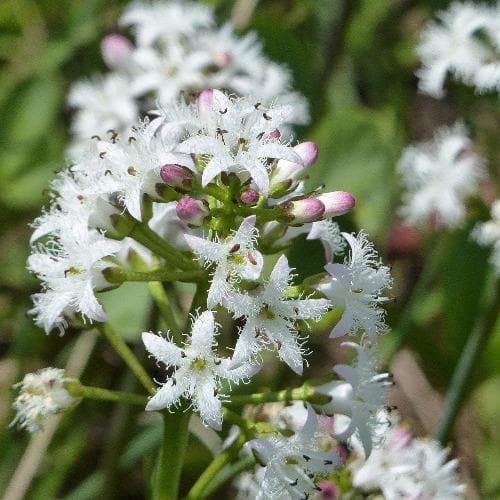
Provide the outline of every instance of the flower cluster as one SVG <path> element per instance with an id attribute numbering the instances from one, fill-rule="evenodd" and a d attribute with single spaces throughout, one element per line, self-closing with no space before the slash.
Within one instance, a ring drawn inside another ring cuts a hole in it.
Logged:
<path id="1" fill-rule="evenodd" d="M 72 156 L 86 144 L 82 141 L 96 134 L 103 136 L 109 129 L 123 134 L 136 122 L 141 114 L 149 110 L 157 101 L 168 104 L 182 95 L 188 101 L 207 88 L 219 88 L 240 96 L 253 96 L 267 106 L 276 103 L 288 107 L 290 123 L 305 124 L 308 120 L 308 112 L 305 100 L 298 94 L 291 91 L 291 76 L 287 68 L 272 62 L 263 55 L 262 47 L 254 32 L 238 38 L 229 24 L 217 28 L 212 10 L 190 1 L 177 0 L 168 2 L 136 2 L 126 9 L 119 22 L 120 26 L 131 31 L 134 42 L 119 33 L 109 34 L 102 42 L 102 56 L 111 72 L 91 80 L 76 82 L 69 95 L 69 105 L 76 110 L 72 128 L 75 139 L 71 152 Z"/>
<path id="2" fill-rule="evenodd" d="M 458 123 L 452 127 L 445 127 L 438 130 L 431 141 L 417 145 L 409 146 L 404 152 L 398 166 L 399 173 L 402 177 L 406 190 L 403 196 L 403 205 L 400 210 L 401 215 L 410 223 L 421 223 L 431 220 L 440 226 L 449 227 L 457 227 L 464 221 L 466 212 L 465 203 L 467 199 L 478 192 L 479 183 L 485 176 L 483 161 L 473 152 L 472 145 L 463 124 Z"/>
<path id="3" fill-rule="evenodd" d="M 32 433 L 42 428 L 44 420 L 51 415 L 55 414 L 71 406 L 75 401 L 65 388 L 64 383 L 65 370 L 54 368 L 46 368 L 34 373 L 30 373 L 26 374 L 22 381 L 16 386 L 20 388 L 20 393 L 15 400 L 13 405 L 16 412 L 16 416 L 11 425 L 18 424 L 21 428 L 25 428 Z"/>
<path id="4" fill-rule="evenodd" d="M 385 498 L 393 500 L 409 498 L 462 499 L 465 487 L 460 484 L 457 472 L 458 460 L 446 461 L 450 450 L 442 449 L 437 442 L 412 437 L 409 432 L 399 425 L 393 424 L 388 433 L 384 445 L 374 450 L 367 460 L 357 460 L 350 465 L 353 476 L 353 486 L 366 493 L 377 491 L 381 491 Z"/>
<path id="5" fill-rule="evenodd" d="M 424 67 L 418 71 L 419 80 L 419 86 L 422 91 L 435 97 L 442 97 L 446 79 L 449 74 L 468 85 L 475 87 L 479 92 L 496 91 L 500 88 L 500 38 L 498 28 L 500 21 L 500 11 L 497 6 L 490 6 L 466 2 L 453 2 L 446 11 L 440 13 L 438 20 L 432 22 L 424 29 L 417 51 Z"/>

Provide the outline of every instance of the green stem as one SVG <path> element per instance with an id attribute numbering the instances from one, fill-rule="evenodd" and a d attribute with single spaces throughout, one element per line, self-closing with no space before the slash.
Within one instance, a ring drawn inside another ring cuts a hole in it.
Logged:
<path id="1" fill-rule="evenodd" d="M 496 282 L 493 297 L 488 303 L 486 311 L 480 311 L 478 318 L 473 330 L 466 343 L 454 372 L 444 403 L 443 413 L 436 430 L 434 434 L 435 438 L 444 445 L 447 441 L 453 428 L 454 423 L 467 394 L 467 389 L 471 380 L 474 369 L 478 366 L 480 357 L 485 348 L 490 337 L 493 331 L 499 315 L 500 307 L 500 282 Z"/>
<path id="2" fill-rule="evenodd" d="M 148 399 L 146 396 L 119 391 L 114 391 L 102 388 L 82 385 L 78 380 L 70 380 L 72 379 L 66 381 L 65 386 L 70 395 L 76 398 L 83 398 L 101 401 L 122 403 L 141 406 L 146 406 Z"/>
<path id="3" fill-rule="evenodd" d="M 119 335 L 106 323 L 97 323 L 96 325 L 99 330 L 107 339 L 110 344 L 115 350 L 131 370 L 137 378 L 150 394 L 154 394 L 154 384 L 153 382 L 143 367 L 134 354 Z"/>
<path id="4" fill-rule="evenodd" d="M 136 223 L 133 227 L 129 234 L 129 236 L 145 246 L 157 255 L 163 257 L 170 263 L 183 270 L 198 270 L 198 265 L 192 260 L 185 256 L 179 251 L 170 245 L 155 232 L 149 228 L 146 224 Z"/>
<path id="5" fill-rule="evenodd" d="M 133 271 L 128 271 L 116 266 L 103 269 L 102 273 L 107 281 L 110 283 L 120 284 L 127 281 L 138 282 L 157 282 L 162 281 L 172 282 L 176 281 L 187 282 L 197 282 L 205 277 L 205 273 L 201 270 L 197 271 L 173 271 L 169 269 L 157 269 L 143 272 Z"/>
<path id="6" fill-rule="evenodd" d="M 235 458 L 238 456 L 239 452 L 245 443 L 246 439 L 245 435 L 241 433 L 233 444 L 216 457 L 205 470 L 195 483 L 186 497 L 186 500 L 200 500 L 205 498 L 208 496 L 207 487 L 214 479 L 219 472 Z"/>
<path id="7" fill-rule="evenodd" d="M 163 415 L 164 419 L 164 424 L 163 437 L 154 479 L 153 492 L 153 500 L 176 500 L 178 496 L 181 473 L 188 441 L 189 432 L 188 429 L 190 414 L 181 409 L 177 409 L 176 413 L 168 413 L 166 410 Z"/>
<path id="8" fill-rule="evenodd" d="M 162 282 L 157 281 L 153 281 L 148 283 L 150 291 L 163 319 L 173 336 L 177 344 L 180 341 L 181 329 L 178 324 L 173 310 Z"/>
<path id="9" fill-rule="evenodd" d="M 207 484 L 204 493 L 204 497 L 208 497 L 217 490 L 225 483 L 237 476 L 242 472 L 254 466 L 256 461 L 254 456 L 248 456 L 226 466 Z"/>
<path id="10" fill-rule="evenodd" d="M 329 396 L 316 392 L 312 386 L 306 384 L 298 388 L 292 389 L 285 389 L 281 391 L 274 392 L 258 393 L 247 395 L 231 395 L 231 401 L 227 403 L 227 406 L 232 407 L 240 407 L 249 404 L 261 404 L 269 402 L 279 402 L 306 401 L 315 404 L 321 405 L 329 403 L 331 399 Z"/>

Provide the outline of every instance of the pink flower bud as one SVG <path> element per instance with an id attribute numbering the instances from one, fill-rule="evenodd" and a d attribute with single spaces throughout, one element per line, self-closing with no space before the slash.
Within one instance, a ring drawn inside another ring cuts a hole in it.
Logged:
<path id="1" fill-rule="evenodd" d="M 190 188 L 193 180 L 193 174 L 187 169 L 179 165 L 175 164 L 166 164 L 160 168 L 160 175 L 163 181 L 168 185 L 172 187 L 185 188 Z"/>
<path id="2" fill-rule="evenodd" d="M 202 224 L 205 217 L 209 215 L 209 212 L 204 203 L 200 200 L 195 199 L 190 197 L 184 197 L 177 202 L 176 209 L 177 216 L 182 220 L 187 223 L 193 225 L 198 226 Z"/>
<path id="3" fill-rule="evenodd" d="M 320 220 L 325 210 L 324 204 L 318 198 L 308 198 L 284 203 L 282 207 L 289 216 L 293 218 L 293 224 L 301 224 Z"/>
<path id="4" fill-rule="evenodd" d="M 271 187 L 287 180 L 295 180 L 304 175 L 307 170 L 316 160 L 318 156 L 318 147 L 314 142 L 308 141 L 299 144 L 293 148 L 302 161 L 302 164 L 293 162 L 286 160 L 279 160 L 271 180 Z"/>
<path id="5" fill-rule="evenodd" d="M 199 94 L 197 104 L 200 115 L 213 112 L 214 94 L 213 89 L 206 89 Z"/>
<path id="6" fill-rule="evenodd" d="M 322 194 L 318 198 L 325 206 L 323 217 L 326 218 L 342 215 L 350 211 L 355 205 L 355 198 L 351 193 L 340 191 L 336 191 Z"/>
<path id="7" fill-rule="evenodd" d="M 260 195 L 258 191 L 250 189 L 249 190 L 242 192 L 240 198 L 242 202 L 249 205 L 253 205 L 256 204 L 259 199 Z"/>
<path id="8" fill-rule="evenodd" d="M 109 34 L 101 41 L 101 52 L 104 60 L 108 67 L 113 68 L 120 66 L 129 58 L 132 50 L 132 45 L 127 38 L 119 34 Z"/>

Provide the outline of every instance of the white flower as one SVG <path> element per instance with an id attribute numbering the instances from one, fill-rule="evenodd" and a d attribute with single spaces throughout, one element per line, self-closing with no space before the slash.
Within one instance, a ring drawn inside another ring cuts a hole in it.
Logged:
<path id="1" fill-rule="evenodd" d="M 303 349 L 294 323 L 298 320 L 316 319 L 326 312 L 331 303 L 326 299 L 308 299 L 286 300 L 284 293 L 290 284 L 292 277 L 286 256 L 282 255 L 278 260 L 267 282 L 262 289 L 251 295 L 234 292 L 228 300 L 226 306 L 237 317 L 246 317 L 246 323 L 237 341 L 233 355 L 233 366 L 237 366 L 248 359 L 252 359 L 264 346 L 270 344 L 277 352 L 280 359 L 290 366 L 296 373 L 301 374 L 303 369 Z"/>
<path id="2" fill-rule="evenodd" d="M 161 183 L 160 170 L 162 166 L 167 163 L 181 164 L 189 168 L 193 168 L 192 160 L 188 156 L 172 152 L 173 144 L 166 143 L 160 134 L 156 134 L 156 123 L 146 122 L 134 128 L 132 135 L 126 140 L 117 140 L 113 142 L 101 141 L 98 145 L 101 161 L 101 170 L 104 176 L 108 175 L 115 183 L 115 190 L 123 203 L 132 216 L 141 221 L 141 205 L 144 194 L 148 194 L 154 198 L 156 196 L 155 185 Z"/>
<path id="3" fill-rule="evenodd" d="M 424 222 L 430 218 L 435 218 L 442 226 L 455 227 L 461 224 L 465 217 L 465 201 L 477 192 L 479 182 L 484 176 L 483 161 L 472 152 L 472 145 L 465 128 L 460 122 L 452 127 L 439 128 L 432 141 L 408 147 L 404 152 L 398 166 L 406 191 L 403 197 L 403 205 L 399 211 L 409 223 Z"/>
<path id="4" fill-rule="evenodd" d="M 330 402 L 320 408 L 329 415 L 342 414 L 350 418 L 349 423 L 345 429 L 335 434 L 338 439 L 347 440 L 355 433 L 362 443 L 366 457 L 371 453 L 374 440 L 377 445 L 377 435 L 380 425 L 387 421 L 383 410 L 386 404 L 388 387 L 392 385 L 391 376 L 387 373 L 377 373 L 374 355 L 368 348 L 364 348 L 357 344 L 349 342 L 340 344 L 357 350 L 357 359 L 354 366 L 344 365 L 336 365 L 333 370 L 346 381 L 334 381 L 315 388 L 320 392 L 332 397 Z"/>
<path id="5" fill-rule="evenodd" d="M 318 488 L 315 481 L 334 472 L 339 462 L 337 454 L 322 448 L 321 435 L 318 431 L 318 424 L 316 414 L 309 404 L 307 420 L 302 429 L 288 439 L 278 434 L 267 439 L 259 439 L 253 440 L 248 443 L 260 462 L 265 466 L 265 470 L 256 499 L 273 499 L 280 498 L 303 499 Z"/>
<path id="6" fill-rule="evenodd" d="M 226 396 L 218 393 L 222 386 L 221 381 L 237 383 L 251 377 L 258 369 L 257 365 L 247 364 L 243 365 L 236 369 L 228 369 L 229 359 L 219 357 L 215 351 L 216 343 L 217 328 L 212 311 L 206 311 L 193 321 L 190 343 L 186 343 L 182 349 L 172 341 L 150 333 L 143 333 L 142 338 L 146 348 L 156 360 L 175 370 L 149 401 L 145 409 L 150 411 L 179 406 L 183 397 L 188 400 L 191 406 L 198 411 L 203 422 L 215 429 L 220 430 L 222 422 L 221 400 Z"/>
<path id="7" fill-rule="evenodd" d="M 271 133 L 287 122 L 286 110 L 279 107 L 265 108 L 259 103 L 252 102 L 247 99 L 231 99 L 221 92 L 213 89 L 211 98 L 207 96 L 206 103 L 198 114 L 198 132 L 187 139 L 178 146 L 177 151 L 188 154 L 207 155 L 208 160 L 203 170 L 202 185 L 206 185 L 223 172 L 234 172 L 245 181 L 249 175 L 260 191 L 267 195 L 269 187 L 269 173 L 273 159 L 283 159 L 301 164 L 302 160 L 293 148 L 280 142 L 279 138 Z"/>
<path id="8" fill-rule="evenodd" d="M 263 257 L 254 247 L 258 232 L 255 226 L 256 216 L 250 216 L 243 220 L 238 230 L 224 241 L 212 241 L 195 236 L 185 235 L 186 240 L 192 251 L 208 264 L 215 264 L 216 268 L 213 274 L 210 288 L 208 292 L 207 304 L 210 309 L 219 304 L 224 305 L 231 289 L 231 285 L 242 279 L 247 280 L 257 280 L 260 276 L 263 265 Z"/>
<path id="9" fill-rule="evenodd" d="M 480 91 L 485 90 L 498 89 L 500 82 L 500 59 L 498 55 L 498 34 L 499 11 L 471 3 L 454 2 L 449 7 L 447 11 L 441 12 L 438 18 L 439 22 L 432 22 L 424 29 L 417 52 L 423 63 L 423 68 L 417 72 L 420 79 L 419 86 L 422 91 L 436 97 L 442 97 L 445 78 L 449 74 L 469 85 L 476 86 Z M 490 45 L 481 40 L 480 33 L 490 39 Z"/>
<path id="10" fill-rule="evenodd" d="M 131 92 L 131 82 L 126 76 L 111 72 L 108 76 L 90 81 L 82 81 L 75 83 L 70 92 L 68 99 L 69 105 L 77 110 L 73 118 L 72 131 L 75 136 L 80 139 L 88 139 L 95 135 L 104 136 L 108 130 L 112 129 L 120 133 L 124 132 L 138 119 L 139 111 L 138 106 Z"/>
<path id="11" fill-rule="evenodd" d="M 128 6 L 121 19 L 120 24 L 132 28 L 139 46 L 149 46 L 155 43 L 168 45 L 180 42 L 183 37 L 191 37 L 196 35 L 200 29 L 213 25 L 213 15 L 209 8 L 198 3 L 180 0 L 173 0 L 166 2 L 157 0 L 150 2 L 136 2 Z"/>
<path id="12" fill-rule="evenodd" d="M 374 449 L 366 461 L 360 460 L 353 462 L 351 466 L 353 477 L 353 486 L 366 493 L 381 490 L 386 500 L 402 500 L 406 499 L 425 500 L 429 499 L 442 500 L 454 500 L 464 498 L 465 487 L 459 483 L 457 468 L 458 463 L 456 459 L 447 462 L 448 450 L 442 448 L 436 441 L 419 439 L 412 439 L 408 432 L 398 425 L 393 424 L 382 448 Z"/>
<path id="13" fill-rule="evenodd" d="M 33 295 L 34 308 L 29 312 L 35 316 L 36 324 L 44 328 L 47 333 L 57 326 L 62 333 L 66 324 L 66 317 L 70 317 L 77 313 L 82 314 L 83 318 L 98 321 L 106 321 L 106 316 L 101 306 L 96 299 L 94 292 L 109 286 L 101 272 L 107 265 L 102 259 L 117 252 L 120 246 L 118 242 L 106 239 L 102 234 L 95 230 L 89 230 L 79 225 L 75 225 L 60 233 L 58 240 L 53 239 L 44 247 L 40 245 L 28 260 L 28 267 L 30 271 L 36 274 L 43 284 L 44 291 Z"/>
<path id="14" fill-rule="evenodd" d="M 39 370 L 35 373 L 29 373 L 25 375 L 22 381 L 14 386 L 20 388 L 20 393 L 13 403 L 13 407 L 16 411 L 16 415 L 11 425 L 19 424 L 19 427 L 27 429 L 30 432 L 36 432 L 42 429 L 44 420 L 51 415 L 55 414 L 67 408 L 73 404 L 74 400 L 73 398 L 64 387 L 64 370 L 50 367 Z"/>
<path id="15" fill-rule="evenodd" d="M 379 306 L 389 299 L 381 294 L 391 286 L 391 281 L 389 268 L 382 265 L 372 243 L 367 238 L 366 234 L 362 231 L 356 236 L 346 233 L 341 233 L 351 248 L 350 259 L 343 264 L 328 263 L 325 268 L 330 275 L 316 288 L 332 301 L 333 305 L 344 310 L 341 319 L 331 332 L 331 336 L 336 337 L 349 333 L 353 334 L 360 330 L 372 337 L 379 331 L 386 331 L 386 326 L 384 320 L 385 311 Z"/>
<path id="16" fill-rule="evenodd" d="M 483 223 L 479 223 L 473 230 L 472 237 L 480 244 L 486 246 L 492 246 L 493 248 L 492 255 L 490 260 L 496 271 L 497 275 L 500 275 L 500 200 L 495 200 L 491 207 L 491 220 Z"/>

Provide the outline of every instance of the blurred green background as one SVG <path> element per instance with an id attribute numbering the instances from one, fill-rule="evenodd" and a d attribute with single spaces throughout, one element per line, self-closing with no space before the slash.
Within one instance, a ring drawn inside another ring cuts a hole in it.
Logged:
<path id="1" fill-rule="evenodd" d="M 407 382 L 402 382 L 394 397 L 404 417 L 413 423 L 417 433 L 431 434 L 439 414 L 441 396 L 447 387 L 455 364 L 492 291 L 492 273 L 487 263 L 488 252 L 469 240 L 470 228 L 487 213 L 481 203 L 472 203 L 468 227 L 448 234 L 394 232 L 401 188 L 394 170 L 401 151 L 410 142 L 429 138 L 436 127 L 462 116 L 470 127 L 481 154 L 487 158 L 493 179 L 498 183 L 500 109 L 497 96 L 476 96 L 467 88 L 452 84 L 446 100 L 438 101 L 417 94 L 414 73 L 419 64 L 413 50 L 424 22 L 450 2 L 425 0 L 261 0 L 243 31 L 256 30 L 262 38 L 267 56 L 292 68 L 297 88 L 311 101 L 312 125 L 299 131 L 299 136 L 318 142 L 320 155 L 309 185 L 326 184 L 327 189 L 352 191 L 359 202 L 353 216 L 341 221 L 344 229 L 364 228 L 393 268 L 395 301 L 389 308 L 389 320 L 394 332 L 385 339 L 384 359 L 397 375 L 406 371 Z M 29 250 L 29 224 L 48 200 L 48 184 L 55 171 L 65 166 L 64 151 L 68 143 L 70 114 L 65 104 L 68 88 L 75 80 L 105 71 L 98 47 L 103 36 L 117 29 L 116 22 L 126 2 L 114 0 L 2 0 L 0 8 L 0 493 L 4 490 L 30 439 L 26 434 L 7 427 L 11 418 L 12 386 L 27 372 L 48 365 L 63 366 L 78 337 L 69 332 L 64 338 L 44 335 L 25 314 L 30 307 L 29 295 L 38 289 L 38 282 L 24 270 Z M 134 411 L 121 409 L 104 412 L 87 402 L 62 422 L 42 467 L 31 484 L 29 498 L 142 498 L 143 477 L 149 475 L 159 429 L 139 419 L 132 437 L 122 432 L 135 417 Z M 464 406 L 452 437 L 455 451 L 462 457 L 463 476 L 482 498 L 500 498 L 500 430 L 496 425 L 500 410 L 500 327 L 498 323 L 471 377 Z M 139 285 L 126 287 L 108 300 L 121 332 L 132 342 L 145 325 L 149 304 L 145 288 Z M 121 388 L 133 386 L 115 355 L 103 344 L 95 353 L 88 369 L 93 383 Z M 302 274 L 319 268 L 313 258 L 305 260 L 303 254 L 320 256 L 319 246 L 300 241 L 290 253 L 291 264 Z M 220 22 L 229 19 L 236 4 L 233 0 L 207 1 L 216 8 Z M 200 446 L 199 456 L 190 456 L 195 471 L 206 453 Z M 404 347 L 407 357 L 393 356 L 395 350 Z M 406 249 L 401 241 L 406 237 L 413 238 Z M 140 313 L 130 314 L 130 301 Z M 422 381 L 422 385 L 412 389 L 411 381 Z M 437 402 L 435 408 L 430 404 L 429 393 Z"/>

